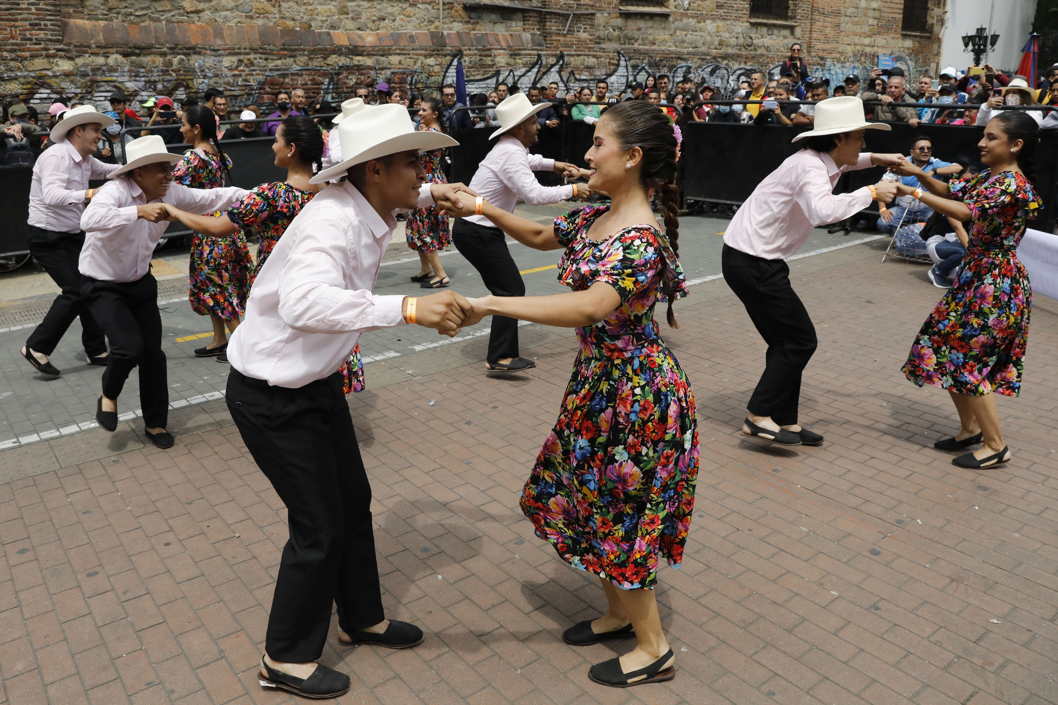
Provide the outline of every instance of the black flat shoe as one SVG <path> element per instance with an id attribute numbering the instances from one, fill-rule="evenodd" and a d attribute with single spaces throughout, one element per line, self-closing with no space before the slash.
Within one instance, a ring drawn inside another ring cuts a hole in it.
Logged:
<path id="1" fill-rule="evenodd" d="M 99 366 L 106 367 L 109 359 L 109 355 L 95 356 L 87 355 L 87 364 L 91 366 Z"/>
<path id="2" fill-rule="evenodd" d="M 960 441 L 953 437 L 940 440 L 934 443 L 934 448 L 943 451 L 950 451 L 961 450 L 973 445 L 980 444 L 983 440 L 983 433 L 980 432 L 975 435 L 966 438 Z"/>
<path id="3" fill-rule="evenodd" d="M 972 453 L 956 457 L 952 459 L 952 464 L 962 468 L 971 469 L 982 469 L 994 466 L 1004 462 L 1008 462 L 1010 458 L 1006 456 L 1008 452 L 1008 447 L 1004 447 L 1000 452 L 978 460 Z"/>
<path id="4" fill-rule="evenodd" d="M 96 419 L 101 428 L 109 432 L 115 432 L 118 422 L 118 415 L 116 411 L 112 412 L 106 412 L 102 410 L 102 394 L 97 400 L 97 408 Z"/>
<path id="5" fill-rule="evenodd" d="M 344 640 L 339 637 L 339 643 L 344 646 L 349 647 L 360 645 L 376 645 L 394 649 L 404 649 L 416 646 L 424 641 L 424 635 L 421 629 L 411 624 L 395 620 L 391 620 L 385 632 L 381 634 L 377 634 L 360 630 L 354 630 L 348 631 L 349 641 Z"/>
<path id="6" fill-rule="evenodd" d="M 226 352 L 227 343 L 213 348 L 205 347 L 194 350 L 194 355 L 197 357 L 211 357 L 220 355 Z"/>
<path id="7" fill-rule="evenodd" d="M 487 363 L 487 372 L 503 372 L 518 371 L 535 367 L 535 363 L 523 358 L 517 358 L 508 363 Z"/>
<path id="8" fill-rule="evenodd" d="M 426 273 L 410 277 L 410 280 L 415 283 L 420 283 L 428 281 L 432 278 L 433 275 L 431 271 Z"/>
<path id="9" fill-rule="evenodd" d="M 226 353 L 222 353 L 215 358 L 217 362 L 222 363 L 229 363 L 228 357 L 227 357 Z"/>
<path id="10" fill-rule="evenodd" d="M 21 354 L 40 373 L 50 377 L 60 377 L 62 373 L 49 362 L 41 362 L 34 356 L 32 351 L 26 345 L 25 352 Z"/>
<path id="11" fill-rule="evenodd" d="M 420 288 L 433 289 L 447 287 L 450 283 L 450 278 L 446 276 L 435 281 L 432 280 L 424 281 L 420 284 Z"/>
<path id="12" fill-rule="evenodd" d="M 259 672 L 259 683 L 261 687 L 286 691 L 310 699 L 331 699 L 336 698 L 348 692 L 350 685 L 349 677 L 319 663 L 314 672 L 306 679 L 298 678 L 269 667 L 262 658 L 263 677 Z"/>
<path id="13" fill-rule="evenodd" d="M 166 431 L 163 431 L 153 434 L 145 428 L 144 432 L 148 439 L 157 447 L 161 449 L 167 449 L 173 447 L 175 440 L 173 436 Z"/>
<path id="14" fill-rule="evenodd" d="M 796 434 L 800 439 L 802 445 L 811 446 L 821 446 L 825 438 L 821 435 L 810 431 L 802 427 L 800 431 L 796 432 Z"/>
<path id="15" fill-rule="evenodd" d="M 673 679 L 675 674 L 675 667 L 662 668 L 674 656 L 672 648 L 656 661 L 644 668 L 628 673 L 623 673 L 619 657 L 592 666 L 589 671 L 589 678 L 594 682 L 605 686 L 625 688 L 637 685 L 667 681 Z"/>
<path id="16" fill-rule="evenodd" d="M 744 422 L 750 430 L 749 434 L 742 432 L 742 435 L 757 437 L 782 445 L 797 446 L 802 444 L 802 441 L 798 434 L 784 429 L 777 431 L 773 431 L 753 424 L 747 416 Z"/>
<path id="17" fill-rule="evenodd" d="M 584 646 L 596 644 L 607 640 L 631 637 L 635 636 L 633 626 L 629 624 L 619 629 L 601 633 L 593 632 L 591 625 L 593 620 L 587 620 L 579 623 L 565 631 L 562 636 L 562 640 L 569 645 Z"/>

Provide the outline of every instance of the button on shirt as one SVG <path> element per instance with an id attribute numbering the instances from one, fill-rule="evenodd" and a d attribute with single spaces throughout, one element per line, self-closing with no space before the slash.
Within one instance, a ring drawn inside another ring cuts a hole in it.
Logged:
<path id="1" fill-rule="evenodd" d="M 795 253 L 805 242 L 813 228 L 842 220 L 869 206 L 871 199 L 870 189 L 865 186 L 850 193 L 835 195 L 832 190 L 841 172 L 872 167 L 870 152 L 861 154 L 856 165 L 839 169 L 829 155 L 808 149 L 802 149 L 785 160 L 782 165 L 762 181 L 735 214 L 724 235 L 725 244 L 744 253 L 770 260 L 784 259 Z"/>
<path id="2" fill-rule="evenodd" d="M 469 188 L 486 199 L 492 205 L 513 213 L 518 197 L 532 205 L 543 205 L 557 203 L 573 196 L 573 186 L 545 187 L 536 180 L 533 171 L 553 171 L 555 160 L 532 154 L 518 139 L 505 134 L 480 164 L 471 181 Z M 487 227 L 497 227 L 484 216 L 470 216 L 465 220 Z"/>
<path id="3" fill-rule="evenodd" d="M 100 180 L 119 168 L 121 164 L 106 164 L 91 156 L 83 157 L 67 138 L 45 150 L 38 158 L 33 167 L 27 223 L 32 226 L 53 232 L 77 233 L 81 231 L 80 219 L 85 208 L 84 201 L 90 180 Z"/>
<path id="4" fill-rule="evenodd" d="M 296 216 L 277 243 L 252 286 L 243 321 L 231 336 L 226 354 L 232 366 L 246 376 L 267 381 L 270 385 L 296 389 L 335 373 L 347 359 L 363 332 L 404 324 L 401 295 L 381 296 L 372 293 L 383 255 L 397 224 L 391 213 L 384 220 L 349 181 L 326 187 Z M 421 187 L 417 208 L 434 205 L 429 183 Z"/>
<path id="5" fill-rule="evenodd" d="M 168 221 L 152 223 L 138 217 L 137 207 L 148 203 L 142 190 L 130 177 L 122 175 L 101 188 L 81 217 L 80 228 L 88 233 L 79 258 L 79 271 L 83 275 L 96 280 L 124 283 L 137 281 L 147 274 L 155 247 L 169 225 Z M 250 193 L 244 189 L 233 187 L 206 189 L 192 189 L 176 183 L 170 183 L 166 195 L 149 203 L 167 203 L 187 212 L 202 215 L 225 208 Z"/>

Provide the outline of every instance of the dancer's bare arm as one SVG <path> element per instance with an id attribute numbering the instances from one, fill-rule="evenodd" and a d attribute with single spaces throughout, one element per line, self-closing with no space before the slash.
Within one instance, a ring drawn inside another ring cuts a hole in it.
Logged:
<path id="1" fill-rule="evenodd" d="M 950 200 L 948 184 L 938 180 L 928 175 L 919 167 L 901 154 L 900 161 L 895 165 L 890 167 L 893 172 L 901 176 L 912 176 L 916 177 L 921 185 L 931 194 L 945 200 Z"/>
<path id="2" fill-rule="evenodd" d="M 553 225 L 543 225 L 508 212 L 484 201 L 482 214 L 502 230 L 524 245 L 540 250 L 562 249 L 555 235 Z M 453 217 L 467 217 L 475 214 L 476 198 L 463 196 L 460 203 L 450 202 L 440 203 L 447 214 Z"/>
<path id="3" fill-rule="evenodd" d="M 942 197 L 929 193 L 923 193 L 917 198 L 920 202 L 934 211 L 962 222 L 972 219 L 972 214 L 968 206 L 961 202 L 950 199 L 947 195 Z M 916 189 L 899 183 L 898 188 L 898 194 L 913 196 Z"/>
<path id="4" fill-rule="evenodd" d="M 550 326 L 574 328 L 593 325 L 603 320 L 621 305 L 621 298 L 614 287 L 604 282 L 596 282 L 588 290 L 546 296 L 504 297 L 489 296 L 469 300 L 474 310 L 471 320 L 479 316 L 500 315 Z"/>
<path id="5" fill-rule="evenodd" d="M 199 234 L 214 237 L 226 237 L 236 233 L 236 228 L 226 214 L 216 217 L 188 213 L 170 204 L 164 204 L 169 214 L 169 220 L 176 220 Z"/>

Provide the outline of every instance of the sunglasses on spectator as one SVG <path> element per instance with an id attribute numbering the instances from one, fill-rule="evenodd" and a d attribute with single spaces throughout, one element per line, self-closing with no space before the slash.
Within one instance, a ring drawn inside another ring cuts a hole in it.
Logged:
<path id="1" fill-rule="evenodd" d="M 930 146 L 921 146 L 916 148 L 919 151 L 932 151 L 932 147 Z"/>

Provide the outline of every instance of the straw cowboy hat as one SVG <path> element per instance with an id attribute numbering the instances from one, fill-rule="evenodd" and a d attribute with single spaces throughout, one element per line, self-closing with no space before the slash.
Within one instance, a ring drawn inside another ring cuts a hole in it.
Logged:
<path id="1" fill-rule="evenodd" d="M 1025 79 L 1020 77 L 1016 77 L 1011 79 L 1007 86 L 1003 88 L 1003 94 L 1005 97 L 1006 92 L 1013 89 L 1022 91 L 1028 100 L 1029 104 L 1036 105 L 1036 91 L 1030 87 Z"/>
<path id="2" fill-rule="evenodd" d="M 125 154 L 128 160 L 126 164 L 117 170 L 108 174 L 107 178 L 112 179 L 130 172 L 135 169 L 152 163 L 163 162 L 174 165 L 181 161 L 182 156 L 169 153 L 162 137 L 158 135 L 151 135 L 139 138 L 128 143 L 125 148 Z"/>
<path id="3" fill-rule="evenodd" d="M 320 172 L 310 179 L 310 184 L 319 184 L 344 175 L 355 165 L 393 154 L 416 149 L 420 152 L 458 146 L 458 142 L 445 134 L 432 131 L 417 131 L 406 108 L 398 104 L 386 104 L 377 106 L 369 106 L 342 120 L 338 127 L 338 137 L 344 159 L 341 163 Z"/>
<path id="4" fill-rule="evenodd" d="M 50 140 L 56 143 L 64 141 L 69 130 L 79 125 L 98 123 L 102 129 L 114 124 L 115 120 L 100 113 L 90 106 L 84 105 L 66 111 L 63 120 L 50 131 Z"/>
<path id="5" fill-rule="evenodd" d="M 361 97 L 345 100 L 341 105 L 341 113 L 333 118 L 332 123 L 336 125 L 353 114 L 362 110 L 368 106 Z"/>
<path id="6" fill-rule="evenodd" d="M 523 93 L 518 93 L 508 97 L 498 104 L 495 109 L 498 119 L 502 127 L 490 135 L 489 139 L 494 139 L 521 123 L 530 117 L 552 106 L 550 102 L 542 102 L 534 106 Z"/>
<path id="7" fill-rule="evenodd" d="M 859 98 L 854 96 L 830 98 L 815 104 L 814 130 L 796 135 L 791 142 L 796 142 L 804 138 L 837 134 L 850 132 L 862 129 L 876 129 L 886 131 L 891 131 L 891 127 L 887 124 L 866 122 L 863 101 Z"/>

